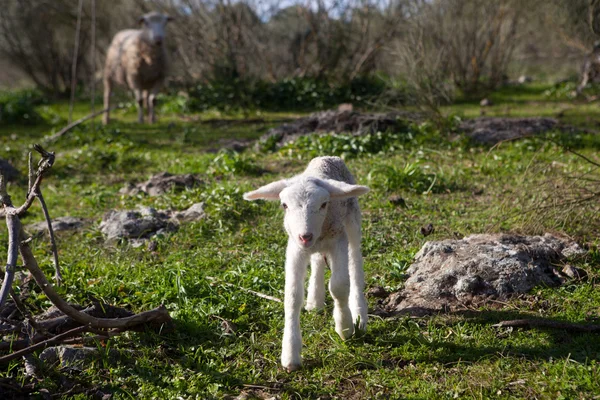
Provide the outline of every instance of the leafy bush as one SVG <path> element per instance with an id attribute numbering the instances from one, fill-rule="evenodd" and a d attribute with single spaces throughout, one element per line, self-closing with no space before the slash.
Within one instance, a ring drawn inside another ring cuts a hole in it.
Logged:
<path id="1" fill-rule="evenodd" d="M 0 92 L 0 123 L 9 124 L 34 124 L 42 121 L 42 118 L 35 109 L 35 106 L 42 104 L 47 101 L 38 90 L 24 90 L 15 92 Z"/>
<path id="2" fill-rule="evenodd" d="M 186 95 L 180 93 L 174 96 L 166 96 L 163 105 L 163 110 L 167 112 L 184 113 L 203 111 L 214 109 L 228 112 L 243 109 L 259 109 L 272 111 L 293 110 L 317 110 L 335 107 L 340 104 L 349 102 L 356 105 L 367 104 L 382 95 L 386 89 L 386 82 L 382 79 L 371 77 L 361 77 L 344 84 L 330 82 L 325 79 L 307 78 L 297 78 L 285 79 L 274 83 L 265 81 L 250 81 L 237 79 L 229 81 L 214 81 L 197 85 L 189 89 Z M 404 96 L 396 96 L 396 103 L 403 101 Z"/>
<path id="3" fill-rule="evenodd" d="M 563 100 L 564 99 L 573 99 L 577 96 L 576 91 L 577 87 L 577 83 L 573 81 L 569 81 L 565 82 L 561 82 L 554 85 L 543 93 L 544 97 L 551 99 Z M 584 89 L 584 93 L 589 90 Z"/>
<path id="4" fill-rule="evenodd" d="M 407 130 L 403 132 L 386 133 L 380 132 L 362 135 L 338 134 L 313 135 L 301 136 L 298 139 L 283 146 L 280 151 L 286 152 L 291 156 L 298 155 L 302 157 L 312 158 L 321 155 L 335 155 L 347 159 L 367 154 L 377 154 L 382 152 L 393 151 L 399 147 L 413 139 L 411 131 Z"/>
<path id="5" fill-rule="evenodd" d="M 404 167 L 392 166 L 384 166 L 373 169 L 368 176 L 369 181 L 376 187 L 389 192 L 393 192 L 401 190 L 405 190 L 421 194 L 426 194 L 431 192 L 436 193 L 443 192 L 446 186 L 441 176 L 430 170 L 429 166 L 421 166 L 417 163 L 407 163 Z"/>
<path id="6" fill-rule="evenodd" d="M 242 154 L 229 150 L 222 150 L 213 160 L 207 172 L 216 175 L 224 175 L 228 174 L 235 175 L 257 175 L 262 172 L 261 168 L 257 165 L 253 159 Z"/>

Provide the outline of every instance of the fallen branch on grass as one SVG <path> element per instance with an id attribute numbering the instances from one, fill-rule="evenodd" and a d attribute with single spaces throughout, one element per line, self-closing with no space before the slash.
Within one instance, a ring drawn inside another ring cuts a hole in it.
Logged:
<path id="1" fill-rule="evenodd" d="M 117 105 L 92 113 L 73 122 L 69 124 L 65 127 L 56 133 L 52 135 L 45 138 L 44 141 L 50 144 L 54 142 L 60 138 L 64 135 L 69 131 L 77 126 L 106 112 L 109 111 L 126 108 L 129 106 L 125 104 L 120 104 L 122 105 Z"/>
<path id="2" fill-rule="evenodd" d="M 6 217 L 9 235 L 9 244 L 6 270 L 0 293 L 0 308 L 5 305 L 9 292 L 12 296 L 17 310 L 22 314 L 24 321 L 16 324 L 12 322 L 2 325 L 2 332 L 17 335 L 13 340 L 0 342 L 0 351 L 13 351 L 10 354 L 0 357 L 0 364 L 28 355 L 51 344 L 64 343 L 78 343 L 110 337 L 128 330 L 137 330 L 149 326 L 161 328 L 172 321 L 166 308 L 162 305 L 152 310 L 134 314 L 122 309 L 105 305 L 95 305 L 81 311 L 68 303 L 59 295 L 40 268 L 27 240 L 20 221 L 19 216 L 30 208 L 36 196 L 42 205 L 47 224 L 52 233 L 50 217 L 41 193 L 41 182 L 44 175 L 53 166 L 55 155 L 38 145 L 33 146 L 42 156 L 36 174 L 33 173 L 33 164 L 29 156 L 29 184 L 27 197 L 23 205 L 17 208 L 13 206 L 10 196 L 7 192 L 4 178 L 0 172 L 0 204 L 4 207 L 1 215 Z M 48 320 L 35 320 L 26 309 L 23 303 L 11 288 L 19 254 L 37 284 L 59 311 L 64 315 Z M 60 274 L 56 244 L 53 239 L 53 252 L 57 279 L 60 283 Z M 76 339 L 72 337 L 85 333 L 93 333 L 97 336 Z M 112 314 L 114 318 L 105 318 Z"/>
<path id="3" fill-rule="evenodd" d="M 545 328 L 566 330 L 571 332 L 592 333 L 600 333 L 600 325 L 592 324 L 588 324 L 572 323 L 559 321 L 540 319 L 520 319 L 516 320 L 510 320 L 502 321 L 491 326 L 501 328 L 503 327 L 530 328 Z"/>

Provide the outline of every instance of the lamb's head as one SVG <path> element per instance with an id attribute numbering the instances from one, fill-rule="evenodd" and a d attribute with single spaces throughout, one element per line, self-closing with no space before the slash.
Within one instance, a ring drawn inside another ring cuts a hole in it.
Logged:
<path id="1" fill-rule="evenodd" d="M 258 189 L 244 194 L 244 199 L 249 200 L 263 199 L 268 200 L 280 200 L 282 207 L 285 211 L 284 225 L 289 236 L 302 248 L 307 249 L 313 246 L 321 234 L 323 223 L 329 211 L 331 200 L 341 200 L 366 194 L 370 188 L 363 186 L 350 184 L 334 180 L 300 176 L 294 178 L 273 182 Z"/>
<path id="2" fill-rule="evenodd" d="M 156 46 L 160 46 L 163 42 L 165 37 L 166 26 L 167 22 L 174 20 L 172 17 L 156 12 L 152 12 L 144 15 L 140 17 L 138 22 L 142 27 L 144 34 L 145 38 L 151 43 Z"/>

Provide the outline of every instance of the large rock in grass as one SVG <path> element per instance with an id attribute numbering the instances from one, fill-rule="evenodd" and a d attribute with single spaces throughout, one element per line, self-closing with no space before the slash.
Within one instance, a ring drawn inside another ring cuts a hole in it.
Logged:
<path id="1" fill-rule="evenodd" d="M 178 191 L 188 189 L 201 184 L 201 182 L 198 178 L 191 174 L 174 175 L 167 172 L 161 172 L 150 177 L 147 181 L 136 184 L 130 184 L 120 190 L 120 194 L 135 195 L 142 192 L 151 196 L 155 196 L 172 191 Z"/>
<path id="2" fill-rule="evenodd" d="M 314 133 L 342 133 L 363 134 L 379 132 L 384 132 L 390 130 L 398 130 L 404 128 L 408 121 L 415 121 L 422 120 L 423 116 L 414 112 L 370 113 L 362 113 L 350 110 L 338 111 L 331 110 L 314 113 L 306 117 L 299 118 L 294 121 L 269 130 L 261 139 L 262 142 L 273 142 L 280 146 L 301 136 Z"/>
<path id="3" fill-rule="evenodd" d="M 20 174 L 18 170 L 14 167 L 7 161 L 2 159 L 0 159 L 0 169 L 2 173 L 7 181 L 13 181 L 19 178 Z"/>
<path id="4" fill-rule="evenodd" d="M 419 313 L 423 311 L 453 309 L 472 304 L 478 304 L 495 299 L 505 299 L 515 294 L 526 293 L 536 286 L 552 287 L 561 285 L 564 278 L 555 267 L 568 257 L 586 253 L 575 242 L 548 234 L 541 236 L 525 236 L 501 234 L 492 235 L 480 234 L 470 236 L 460 240 L 448 240 L 427 242 L 416 255 L 413 263 L 406 272 L 410 276 L 405 283 L 404 289 L 389 296 L 383 303 L 383 309 L 389 313 Z"/>
<path id="5" fill-rule="evenodd" d="M 183 222 L 188 222 L 203 219 L 205 216 L 203 203 L 196 203 L 186 210 L 182 211 L 163 210 L 159 210 L 149 207 L 141 207 L 136 210 L 128 210 L 120 211 L 112 210 L 105 214 L 99 227 L 101 231 L 106 237 L 108 241 L 113 241 L 121 239 L 129 239 L 133 240 L 146 239 L 158 234 L 176 230 L 179 224 Z"/>
<path id="6" fill-rule="evenodd" d="M 572 131 L 573 127 L 567 127 L 559 123 L 556 119 L 539 117 L 523 118 L 485 117 L 480 117 L 474 119 L 463 121 L 459 127 L 468 136 L 477 142 L 485 144 L 495 144 L 503 141 L 539 135 L 552 130 Z"/>

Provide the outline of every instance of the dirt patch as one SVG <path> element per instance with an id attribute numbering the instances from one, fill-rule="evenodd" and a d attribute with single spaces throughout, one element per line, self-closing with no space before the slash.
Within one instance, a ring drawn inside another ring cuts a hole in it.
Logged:
<path id="1" fill-rule="evenodd" d="M 384 132 L 390 130 L 399 130 L 406 126 L 407 122 L 413 122 L 423 120 L 423 116 L 419 113 L 411 112 L 369 113 L 362 113 L 348 110 L 344 111 L 337 111 L 331 110 L 311 114 L 307 117 L 299 118 L 292 122 L 286 123 L 278 127 L 270 129 L 266 134 L 261 137 L 261 141 L 273 141 L 280 146 L 301 136 L 314 133 L 322 133 L 326 132 L 339 133 L 350 133 L 359 135 L 378 132 Z"/>
<path id="2" fill-rule="evenodd" d="M 559 287 L 567 278 L 556 266 L 562 264 L 569 257 L 584 254 L 584 250 L 572 241 L 547 234 L 543 236 L 526 236 L 499 234 L 493 235 L 482 234 L 470 236 L 460 240 L 448 240 L 427 242 L 415 256 L 413 264 L 407 270 L 408 278 L 403 289 L 390 295 L 381 303 L 381 314 L 393 314 L 404 313 L 420 315 L 427 312 L 460 309 L 473 304 L 481 304 L 491 300 L 506 299 L 515 294 L 526 293 L 536 286 Z"/>
<path id="3" fill-rule="evenodd" d="M 531 118 L 514 118 L 492 117 L 481 117 L 464 121 L 460 124 L 460 130 L 475 141 L 484 144 L 495 144 L 503 141 L 538 135 L 545 133 L 552 130 L 559 130 L 573 132 L 574 128 L 561 124 L 558 120 L 551 118 L 543 118 L 539 117 Z"/>

